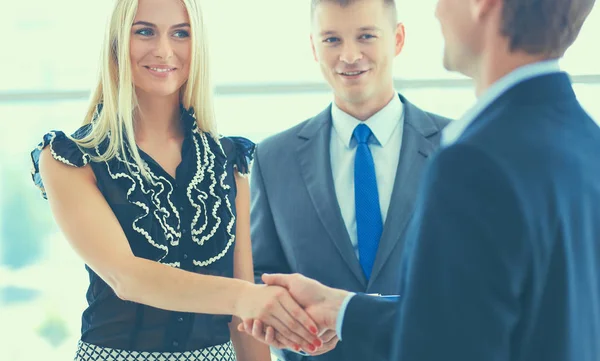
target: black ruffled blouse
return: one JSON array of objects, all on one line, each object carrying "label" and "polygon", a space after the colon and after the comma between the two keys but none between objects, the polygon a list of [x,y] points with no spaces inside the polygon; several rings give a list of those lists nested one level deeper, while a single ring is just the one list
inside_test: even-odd
[{"label": "black ruffled blouse", "polygon": [[[151,177],[151,182],[145,180],[129,154],[124,158],[119,156],[107,162],[93,162],[89,155],[99,154],[106,142],[95,149],[80,148],[61,131],[52,131],[44,135],[43,140],[31,154],[33,165],[32,178],[45,197],[44,186],[39,171],[39,159],[42,149],[49,147],[54,158],[68,165],[79,167],[90,164],[97,180],[97,184],[117,218],[126,235],[133,252],[137,256],[200,274],[233,277],[236,211],[235,206],[236,188],[234,170],[247,175],[255,146],[250,140],[239,137],[221,137],[218,141],[198,128],[192,111],[182,110],[182,120],[186,129],[182,150],[181,164],[177,167],[175,179],[162,169],[150,156],[139,150]],[[228,342],[230,338],[228,325],[232,316],[213,315],[173,312],[119,299],[112,290],[96,273],[86,266],[90,281],[87,296],[88,306],[82,314],[81,340],[96,345],[124,350],[173,352],[199,349]],[[81,127],[73,134],[73,138],[81,138],[91,130],[93,123]],[[126,161],[132,170],[127,170]]]}]

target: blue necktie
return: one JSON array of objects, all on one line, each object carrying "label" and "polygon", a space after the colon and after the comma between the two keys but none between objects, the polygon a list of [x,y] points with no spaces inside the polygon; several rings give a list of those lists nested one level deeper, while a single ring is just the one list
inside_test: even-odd
[{"label": "blue necktie", "polygon": [[354,173],[355,204],[357,228],[359,261],[368,280],[370,277],[383,228],[378,192],[374,161],[368,145],[368,141],[372,133],[369,127],[364,124],[359,124],[355,129],[353,135],[358,144],[356,150]]}]

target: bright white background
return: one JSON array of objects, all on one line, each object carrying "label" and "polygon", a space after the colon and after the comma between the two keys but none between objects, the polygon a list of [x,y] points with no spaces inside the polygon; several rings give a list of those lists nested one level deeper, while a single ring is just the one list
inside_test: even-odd
[{"label": "bright white background", "polygon": [[[48,101],[35,100],[31,93],[51,94],[72,91],[87,92],[95,82],[97,61],[106,16],[113,0],[31,0],[27,1],[2,1],[0,18],[0,137],[0,360],[21,361],[37,359],[52,360],[72,359],[80,325],[80,315],[85,303],[86,274],[82,264],[70,249],[51,219],[47,203],[41,199],[30,178],[29,152],[39,141],[43,133],[51,129],[73,130],[79,125],[87,105],[85,97]],[[217,86],[248,86],[246,93],[217,96],[216,107],[221,134],[246,136],[257,142],[269,135],[287,128],[318,112],[331,101],[328,91],[267,94],[260,91],[265,85],[284,84],[300,89],[302,84],[323,83],[309,50],[309,0],[204,0],[212,53],[213,74]],[[446,72],[441,65],[442,41],[434,15],[435,0],[401,1],[398,14],[406,26],[407,36],[406,47],[395,63],[395,75],[398,79],[423,80],[457,79],[455,87],[406,88],[401,90],[411,101],[427,110],[454,118],[459,117],[474,101],[472,90],[461,82],[462,77]],[[578,40],[562,62],[562,67],[573,75],[600,75],[600,53],[596,51],[600,32],[600,12],[596,6]],[[600,84],[575,84],[578,97],[592,115],[600,120]]]}]

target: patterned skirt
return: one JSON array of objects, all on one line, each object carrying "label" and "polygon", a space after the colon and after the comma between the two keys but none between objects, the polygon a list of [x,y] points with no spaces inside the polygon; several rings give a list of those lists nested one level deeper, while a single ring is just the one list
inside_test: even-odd
[{"label": "patterned skirt", "polygon": [[79,341],[76,355],[73,361],[236,361],[236,355],[231,341],[224,344],[192,351],[176,352],[143,352],[122,350],[102,347]]}]

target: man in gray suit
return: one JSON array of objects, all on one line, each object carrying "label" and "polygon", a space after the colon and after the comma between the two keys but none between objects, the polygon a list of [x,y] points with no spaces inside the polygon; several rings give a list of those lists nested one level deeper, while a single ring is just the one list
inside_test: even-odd
[{"label": "man in gray suit", "polygon": [[[268,138],[258,145],[253,166],[251,215],[254,265],[257,283],[263,273],[300,273],[330,286],[356,292],[395,294],[399,292],[401,276],[398,267],[404,248],[404,231],[412,214],[419,178],[428,158],[439,145],[441,130],[450,120],[419,109],[393,89],[393,60],[402,50],[405,35],[403,25],[398,23],[395,2],[391,0],[313,0],[311,42],[314,56],[334,94],[334,102],[319,114],[286,131]],[[336,349],[318,356],[305,356],[305,360],[364,360],[369,350],[362,355],[338,342],[335,333],[322,337],[326,344],[307,351]],[[297,353],[286,351],[284,356],[288,361],[304,359]]]}]

